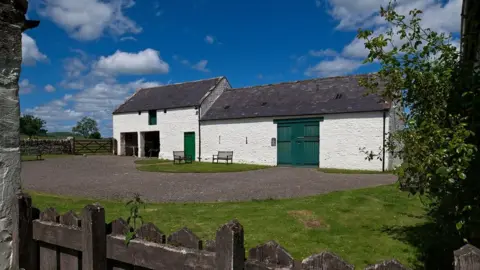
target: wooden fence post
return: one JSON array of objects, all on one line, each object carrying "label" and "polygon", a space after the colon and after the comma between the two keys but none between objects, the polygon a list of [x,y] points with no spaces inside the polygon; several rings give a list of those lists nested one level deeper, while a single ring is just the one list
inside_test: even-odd
[{"label": "wooden fence post", "polygon": [[232,220],[217,230],[215,243],[216,249],[216,270],[243,270],[245,265],[244,231],[242,225],[236,220]]},{"label": "wooden fence post", "polygon": [[103,207],[97,204],[93,205],[87,205],[84,209],[82,215],[83,248],[82,251],[82,269],[87,270],[105,270],[107,266],[106,240],[105,212]]},{"label": "wooden fence post", "polygon": [[38,251],[37,242],[33,238],[33,220],[39,218],[39,213],[38,209],[32,207],[32,199],[28,194],[18,193],[14,199],[14,204],[18,211],[14,211],[19,215],[14,215],[13,219],[14,231],[13,229],[14,248],[13,253],[14,267],[17,269],[35,269],[38,265]]},{"label": "wooden fence post", "polygon": [[462,247],[454,252],[454,258],[455,270],[469,270],[480,269],[480,249],[477,248],[471,245],[467,244]]}]

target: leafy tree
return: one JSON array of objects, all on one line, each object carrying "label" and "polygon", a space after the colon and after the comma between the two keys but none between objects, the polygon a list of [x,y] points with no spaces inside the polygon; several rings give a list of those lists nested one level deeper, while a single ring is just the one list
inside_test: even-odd
[{"label": "leafy tree", "polygon": [[100,132],[96,131],[98,132],[94,132],[89,135],[89,138],[92,139],[100,139],[102,138]]},{"label": "leafy tree", "polygon": [[79,121],[78,121],[76,126],[72,128],[72,132],[76,134],[78,134],[84,137],[84,138],[88,138],[93,134],[97,133],[100,134],[98,128],[97,122],[93,119],[88,117],[84,117]]},{"label": "leafy tree", "polygon": [[[387,8],[381,8],[380,14],[386,21],[390,28],[386,33],[373,36],[373,31],[360,29],[357,37],[364,40],[369,53],[365,63],[377,62],[382,66],[377,74],[364,78],[360,84],[399,107],[398,115],[405,124],[404,128],[389,135],[386,150],[403,160],[403,164],[396,170],[401,187],[415,194],[423,195],[429,218],[433,221],[438,232],[452,245],[461,245],[463,241],[480,244],[480,199],[479,156],[477,150],[480,140],[479,109],[475,110],[480,104],[478,92],[478,72],[466,68],[456,47],[451,44],[451,37],[421,27],[420,10],[411,10],[408,17],[396,13],[394,6],[391,2]],[[368,158],[371,159],[380,155],[370,151]]]},{"label": "leafy tree", "polygon": [[32,115],[27,114],[20,117],[20,133],[27,135],[30,139],[32,136],[45,135],[46,135],[47,131],[45,127],[46,122],[43,120],[39,118]]}]

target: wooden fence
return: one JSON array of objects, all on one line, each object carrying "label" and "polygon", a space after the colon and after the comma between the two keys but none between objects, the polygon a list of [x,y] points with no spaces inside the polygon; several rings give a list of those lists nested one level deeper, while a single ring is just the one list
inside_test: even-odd
[{"label": "wooden fence", "polygon": [[[186,227],[167,236],[151,223],[144,224],[136,232],[136,237],[127,244],[125,240],[126,233],[133,231],[122,218],[105,225],[105,212],[101,205],[87,205],[79,218],[72,210],[60,216],[53,207],[41,212],[32,206],[31,198],[25,194],[18,194],[14,202],[20,213],[14,223],[15,229],[13,237],[19,242],[13,242],[16,251],[14,261],[20,265],[16,269],[22,268],[26,270],[47,269],[73,270],[77,269],[90,270],[154,269],[171,270],[181,269],[196,270],[290,270],[350,270],[354,267],[333,253],[325,252],[313,255],[301,261],[295,261],[287,251],[275,242],[271,241],[248,250],[248,259],[245,258],[244,233],[243,226],[234,220],[222,226],[217,230],[215,240],[203,242]],[[456,270],[467,270],[480,269],[480,250],[469,244],[454,252]],[[371,270],[397,270],[408,269],[395,260],[389,260],[365,268]]]},{"label": "wooden fence", "polygon": [[105,153],[112,154],[113,152],[113,139],[73,139],[73,152],[76,154],[92,154]]}]

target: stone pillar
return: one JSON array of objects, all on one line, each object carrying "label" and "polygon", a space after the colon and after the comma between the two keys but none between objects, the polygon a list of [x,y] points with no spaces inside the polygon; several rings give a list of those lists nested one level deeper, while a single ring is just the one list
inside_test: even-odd
[{"label": "stone pillar", "polygon": [[145,141],[144,137],[145,133],[143,132],[138,132],[138,137],[137,135],[138,141],[138,157],[145,157],[145,152],[144,154],[145,146]]},{"label": "stone pillar", "polygon": [[125,135],[124,133],[120,133],[120,138],[117,142],[118,146],[118,155],[121,156],[125,155],[126,153],[125,139]]},{"label": "stone pillar", "polygon": [[19,254],[15,254],[13,250],[18,250],[18,231],[13,231],[12,219],[19,216],[18,207],[14,207],[14,202],[16,197],[16,193],[20,191],[20,171],[21,167],[20,158],[20,147],[19,124],[20,113],[18,92],[19,90],[18,82],[20,74],[22,59],[22,33],[24,30],[38,26],[39,22],[26,20],[25,16],[28,6],[27,0],[0,0],[0,7],[0,126],[0,188],[2,192],[0,199],[0,270],[7,269],[19,269]]}]

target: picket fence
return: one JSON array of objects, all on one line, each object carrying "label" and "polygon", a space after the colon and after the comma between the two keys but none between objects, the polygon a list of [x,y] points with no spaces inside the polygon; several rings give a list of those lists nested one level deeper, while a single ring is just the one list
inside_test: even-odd
[{"label": "picket fence", "polygon": [[[330,252],[324,252],[310,256],[302,261],[295,261],[285,249],[272,240],[249,250],[247,259],[245,258],[244,233],[242,225],[235,220],[226,223],[217,230],[215,239],[204,242],[188,229],[184,228],[167,236],[151,223],[144,224],[136,232],[135,238],[125,242],[126,233],[134,231],[123,219],[118,219],[106,224],[104,208],[98,204],[88,205],[84,208],[80,218],[72,210],[60,216],[54,208],[49,208],[41,212],[32,205],[31,197],[26,194],[18,194],[14,202],[19,212],[18,219],[14,219],[14,234],[16,254],[14,261],[18,263],[20,269],[31,270],[35,269],[86,270],[160,269],[165,270],[187,269],[196,270],[268,270],[272,269],[293,270],[351,270],[353,266],[338,256]],[[454,252],[455,261],[454,266],[456,270],[467,270],[480,269],[480,250],[473,246],[467,245]],[[370,270],[397,270],[408,269],[395,260],[389,260],[364,268]]]}]

